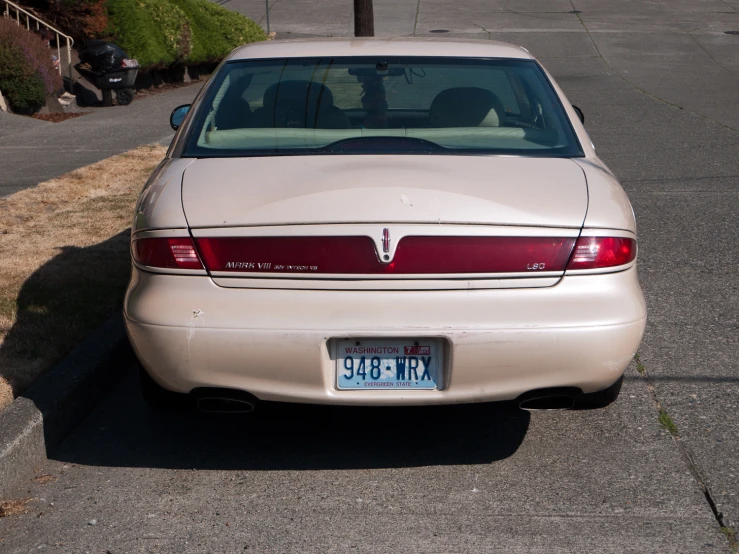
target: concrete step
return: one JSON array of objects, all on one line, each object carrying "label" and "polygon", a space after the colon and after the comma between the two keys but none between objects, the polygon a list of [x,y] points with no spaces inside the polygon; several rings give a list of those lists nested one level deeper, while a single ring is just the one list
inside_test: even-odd
[{"label": "concrete step", "polygon": [[[72,67],[72,82],[68,88],[77,98],[77,105],[81,107],[97,105],[103,100],[102,91],[93,84],[86,80],[77,70]],[[73,48],[71,52],[72,56],[72,66],[77,65],[80,61],[78,51]],[[63,51],[62,63],[64,68],[67,62],[66,57],[66,51]]]}]

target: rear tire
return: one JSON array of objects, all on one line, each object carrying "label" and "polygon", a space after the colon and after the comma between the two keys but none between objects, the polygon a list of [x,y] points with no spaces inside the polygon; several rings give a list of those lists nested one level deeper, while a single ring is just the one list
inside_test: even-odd
[{"label": "rear tire", "polygon": [[575,402],[572,409],[579,410],[597,409],[604,408],[616,401],[619,395],[623,381],[623,375],[613,384],[605,389],[591,393],[581,394],[575,398]]},{"label": "rear tire", "polygon": [[183,411],[189,408],[192,403],[189,395],[178,393],[165,389],[156,383],[149,375],[143,367],[139,364],[138,368],[141,391],[145,402],[151,409],[157,412],[166,412]]},{"label": "rear tire", "polygon": [[127,88],[125,89],[120,89],[116,91],[116,98],[118,105],[122,106],[129,105],[133,101],[134,97],[134,90]]}]

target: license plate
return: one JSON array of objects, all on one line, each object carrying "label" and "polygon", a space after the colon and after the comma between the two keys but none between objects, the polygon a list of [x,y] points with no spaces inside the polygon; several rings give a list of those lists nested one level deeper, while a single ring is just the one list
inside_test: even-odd
[{"label": "license plate", "polygon": [[337,389],[342,390],[402,390],[415,389],[427,390],[436,389],[441,381],[443,348],[442,341],[435,339],[347,339],[337,341],[336,371],[337,379]]}]

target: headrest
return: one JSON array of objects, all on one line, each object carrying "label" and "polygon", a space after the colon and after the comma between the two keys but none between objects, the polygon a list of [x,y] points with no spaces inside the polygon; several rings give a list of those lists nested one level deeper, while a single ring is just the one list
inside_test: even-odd
[{"label": "headrest", "polygon": [[273,109],[278,101],[280,105],[306,106],[310,109],[315,106],[326,107],[333,105],[333,96],[330,90],[324,85],[317,82],[305,80],[291,80],[289,81],[282,81],[269,86],[265,91],[263,104],[265,108]]},{"label": "headrest", "polygon": [[505,118],[504,107],[498,97],[492,92],[486,89],[474,87],[458,87],[444,90],[435,97],[431,104],[429,112],[429,122],[432,127],[473,127],[477,126],[488,127],[500,126]]}]

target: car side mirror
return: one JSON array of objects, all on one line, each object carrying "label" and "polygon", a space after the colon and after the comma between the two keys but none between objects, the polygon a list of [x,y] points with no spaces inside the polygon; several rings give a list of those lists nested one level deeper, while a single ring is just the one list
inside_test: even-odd
[{"label": "car side mirror", "polygon": [[575,110],[580,121],[584,124],[585,120],[585,117],[583,111],[578,107],[574,105],[571,107]]},{"label": "car side mirror", "polygon": [[176,107],[171,113],[170,118],[170,124],[173,129],[176,130],[181,126],[191,107],[190,103]]}]

